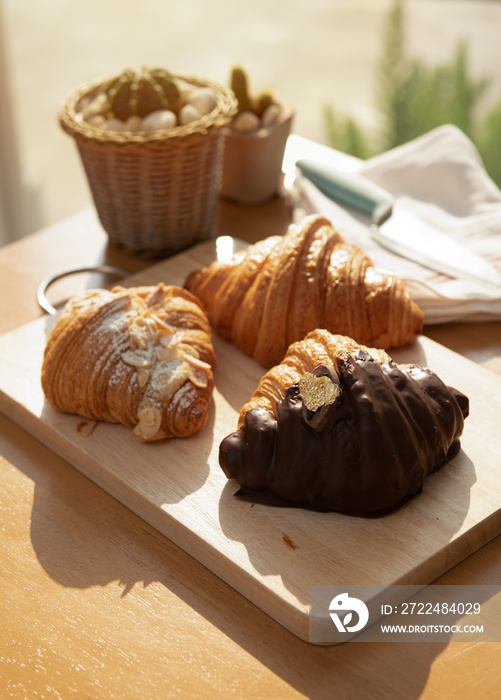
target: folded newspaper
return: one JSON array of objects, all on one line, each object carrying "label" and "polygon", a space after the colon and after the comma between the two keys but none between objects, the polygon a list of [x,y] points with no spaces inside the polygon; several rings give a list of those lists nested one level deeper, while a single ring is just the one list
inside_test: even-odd
[{"label": "folded newspaper", "polygon": [[444,125],[419,138],[366,161],[361,161],[295,136],[289,138],[284,163],[286,174],[285,187],[293,202],[295,221],[308,214],[319,213],[329,218],[346,240],[363,248],[377,266],[393,271],[406,281],[413,298],[425,313],[425,323],[434,324],[452,321],[481,321],[501,319],[501,286],[497,289],[474,282],[451,278],[426,268],[379,245],[369,233],[369,223],[366,218],[338,205],[324,195],[293,166],[301,158],[317,159],[338,168],[357,172],[390,192],[401,206],[440,230],[486,260],[497,269],[501,271],[501,191],[487,174],[475,146],[462,131],[452,125]]}]

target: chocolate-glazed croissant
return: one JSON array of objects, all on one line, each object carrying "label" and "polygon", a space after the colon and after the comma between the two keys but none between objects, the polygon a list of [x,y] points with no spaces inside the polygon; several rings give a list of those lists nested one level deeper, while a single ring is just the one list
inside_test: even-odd
[{"label": "chocolate-glazed croissant", "polygon": [[396,365],[385,352],[361,346],[350,339],[316,330],[290,347],[282,363],[272,369],[264,376],[249,403],[243,407],[237,431],[224,439],[220,446],[220,464],[227,477],[235,479],[241,486],[238,495],[258,502],[302,507],[368,516],[383,513],[398,506],[421,491],[426,476],[456,456],[469,404],[467,397],[444,384],[434,372],[415,365]]},{"label": "chocolate-glazed croissant", "polygon": [[111,290],[93,290],[70,300],[62,311],[49,337],[44,354],[41,382],[45,396],[49,403],[62,412],[77,414],[90,419],[122,423],[133,428],[139,441],[146,442],[167,437],[185,437],[199,431],[206,423],[214,384],[213,373],[215,358],[211,340],[211,329],[201,302],[190,293],[180,287],[160,285],[155,287],[115,288]]},{"label": "chocolate-glazed croissant", "polygon": [[216,261],[207,267],[191,273],[184,285],[203,301],[213,328],[224,338],[231,341],[245,353],[252,356],[266,368],[281,361],[289,345],[316,328],[325,328],[331,332],[349,336],[363,344],[386,348],[400,346],[412,341],[422,331],[423,315],[401,280],[389,273],[377,270],[364,252],[358,247],[346,244],[328,220],[320,216],[308,216],[299,227],[291,226],[286,235],[270,237],[239,253],[229,262]]}]

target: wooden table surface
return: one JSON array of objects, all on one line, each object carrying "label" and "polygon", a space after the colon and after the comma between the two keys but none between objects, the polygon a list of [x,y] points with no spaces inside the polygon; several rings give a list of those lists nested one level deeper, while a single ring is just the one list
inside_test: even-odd
[{"label": "wooden table surface", "polygon": [[[262,698],[468,698],[498,698],[501,684],[501,643],[355,643],[332,647],[317,647],[297,639],[159,533],[4,416],[0,415],[0,697],[5,698],[198,698],[221,697]],[[34,294],[41,279],[68,266],[105,263],[138,271],[152,262],[122,252],[109,245],[92,208],[0,250],[0,333],[6,332],[41,315]],[[424,329],[429,336],[501,376],[501,323],[443,325]],[[247,208],[222,202],[217,232],[253,241],[287,229],[291,212],[280,198],[265,205]],[[439,579],[440,584],[498,584],[501,579],[501,540],[499,536]]]}]

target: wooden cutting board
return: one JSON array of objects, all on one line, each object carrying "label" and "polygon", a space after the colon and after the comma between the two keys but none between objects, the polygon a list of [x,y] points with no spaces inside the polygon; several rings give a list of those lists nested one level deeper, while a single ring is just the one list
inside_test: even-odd
[{"label": "wooden cutting board", "polygon": [[[394,513],[381,518],[369,519],[284,508],[280,509],[244,502],[232,497],[238,486],[226,479],[217,462],[220,440],[235,429],[239,410],[252,393],[265,370],[222,339],[213,337],[217,357],[216,388],[207,426],[195,437],[162,441],[148,445],[140,444],[127,427],[99,423],[90,436],[81,435],[82,418],[58,413],[45,402],[39,381],[43,352],[52,317],[43,317],[0,338],[0,410],[69,462],[300,638],[308,640],[309,585],[354,585],[427,584],[501,532],[501,432],[498,425],[501,412],[501,379],[462,357],[423,337],[413,345],[392,353],[397,362],[415,362],[432,368],[444,381],[470,396],[471,413],[465,424],[461,454],[449,465],[427,479],[423,493]],[[189,272],[244,245],[224,236],[153,266],[128,279],[126,284],[182,283]]]}]

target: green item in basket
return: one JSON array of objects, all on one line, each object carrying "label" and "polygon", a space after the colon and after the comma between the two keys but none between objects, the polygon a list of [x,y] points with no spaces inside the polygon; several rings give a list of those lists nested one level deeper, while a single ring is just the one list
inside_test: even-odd
[{"label": "green item in basket", "polygon": [[109,102],[111,110],[110,116],[126,121],[129,117],[134,116],[144,117],[157,110],[169,110],[178,115],[181,106],[180,91],[174,80],[173,76],[165,69],[144,67],[138,71],[128,68],[118,75],[109,80],[104,90]]}]

